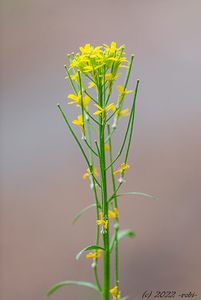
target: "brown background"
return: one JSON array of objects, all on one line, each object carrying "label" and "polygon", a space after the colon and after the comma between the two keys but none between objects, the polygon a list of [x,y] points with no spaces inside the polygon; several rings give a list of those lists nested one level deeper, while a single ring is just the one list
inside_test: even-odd
[{"label": "brown background", "polygon": [[[88,262],[82,257],[78,263],[73,257],[84,246],[94,242],[94,216],[88,212],[74,227],[70,223],[75,213],[93,201],[87,184],[80,179],[85,168],[79,151],[66,130],[55,104],[59,101],[70,111],[66,104],[65,99],[68,92],[64,78],[63,64],[66,63],[66,53],[77,49],[81,45],[87,42],[94,44],[109,43],[113,40],[126,44],[128,54],[134,52],[136,56],[134,77],[142,79],[138,100],[134,143],[132,147],[129,163],[133,167],[129,170],[124,190],[149,192],[157,195],[161,198],[157,201],[138,197],[122,198],[120,203],[122,227],[135,229],[137,236],[134,240],[126,239],[121,244],[120,279],[124,295],[129,295],[131,300],[140,299],[144,290],[175,290],[179,292],[196,291],[200,295],[195,299],[201,299],[201,263],[200,210],[201,179],[200,163],[201,143],[200,139],[201,125],[201,99],[200,95],[201,73],[201,2],[184,0],[120,1],[63,0],[19,1],[1,0],[1,175],[1,271],[0,292],[2,300],[46,300],[46,291],[55,282],[67,279],[92,280],[91,270]],[[98,299],[95,292],[84,288],[68,287],[54,295],[51,299]]]}]

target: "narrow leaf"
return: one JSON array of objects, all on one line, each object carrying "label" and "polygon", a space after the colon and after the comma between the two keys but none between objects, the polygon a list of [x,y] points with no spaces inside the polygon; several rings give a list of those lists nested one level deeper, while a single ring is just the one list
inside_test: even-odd
[{"label": "narrow leaf", "polygon": [[79,281],[69,280],[67,281],[63,281],[58,283],[54,285],[48,290],[48,294],[47,295],[49,296],[53,294],[54,292],[63,287],[69,285],[75,285],[88,287],[96,290],[97,291],[98,291],[98,287],[92,283],[83,281]]},{"label": "narrow leaf", "polygon": [[129,195],[127,196],[131,195],[138,196],[142,196],[150,198],[157,200],[158,200],[158,197],[155,196],[147,193],[139,192],[123,192],[125,193],[121,193],[116,195],[112,195],[111,198],[109,198],[108,202],[111,202],[112,201],[114,197],[126,196]]},{"label": "narrow leaf", "polygon": [[[136,236],[135,232],[129,229],[124,229],[126,230],[120,230],[118,233],[117,239],[118,241],[124,237],[129,237],[131,238]],[[110,252],[112,251],[115,243],[115,234],[114,234],[111,240],[110,245]]]},{"label": "narrow leaf", "polygon": [[72,221],[72,224],[75,224],[82,215],[83,214],[88,210],[91,208],[96,206],[96,204],[94,203],[92,204],[91,204],[88,206],[84,208],[79,212],[77,213]]},{"label": "narrow leaf", "polygon": [[118,238],[117,236],[118,240],[119,240],[123,238],[124,237],[135,237],[136,236],[135,232],[129,229],[124,229],[126,230],[120,230],[118,233]]},{"label": "narrow leaf", "polygon": [[96,250],[100,249],[104,251],[105,249],[104,248],[97,245],[91,245],[89,246],[88,246],[81,250],[76,256],[76,260],[78,260],[81,255],[86,251],[91,250]]},{"label": "narrow leaf", "polygon": [[138,196],[142,196],[154,199],[158,199],[159,198],[151,194],[140,192],[124,192],[126,193],[121,193],[116,196],[118,197],[119,196],[134,195]]}]

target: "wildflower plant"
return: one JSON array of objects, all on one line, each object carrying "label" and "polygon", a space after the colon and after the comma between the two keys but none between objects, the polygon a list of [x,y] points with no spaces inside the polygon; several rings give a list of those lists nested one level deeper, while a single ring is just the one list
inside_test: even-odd
[{"label": "wildflower plant", "polygon": [[[55,285],[49,290],[48,295],[52,294],[61,287],[71,284],[85,286],[94,289],[99,293],[102,300],[120,300],[127,299],[126,297],[122,298],[120,289],[119,276],[119,243],[120,239],[127,236],[132,237],[136,234],[130,230],[120,230],[118,203],[119,196],[128,195],[142,195],[152,197],[148,194],[135,192],[125,193],[119,193],[120,188],[125,181],[125,175],[129,168],[128,162],[128,158],[134,126],[136,101],[139,83],[137,79],[134,89],[129,90],[128,85],[134,58],[132,54],[129,60],[126,58],[124,46],[117,47],[116,43],[112,41],[111,45],[104,44],[100,46],[94,47],[88,44],[80,48],[78,53],[72,53],[68,55],[69,63],[67,67],[65,64],[66,78],[71,85],[72,91],[68,96],[68,104],[74,106],[73,108],[78,112],[77,119],[70,121],[62,108],[58,103],[58,108],[67,126],[75,141],[80,149],[86,164],[86,170],[83,175],[83,180],[89,180],[89,184],[93,194],[94,202],[78,213],[74,219],[74,223],[79,219],[81,215],[89,209],[95,207],[96,215],[96,238],[94,243],[84,248],[77,254],[76,259],[85,253],[86,260],[90,260],[94,275],[94,283],[82,281],[64,281]],[[120,119],[126,117],[127,123],[124,135],[118,152],[114,156],[113,147],[113,139],[115,131],[117,130]],[[126,69],[125,81],[123,85],[118,85],[117,81],[120,75],[119,71],[123,68]],[[102,279],[99,278],[99,267],[102,263]],[[132,99],[129,110],[127,96]],[[114,271],[111,267],[111,259],[114,259]],[[118,94],[117,98],[114,95],[114,89]],[[110,192],[109,185],[110,180],[112,189]],[[114,252],[114,256],[110,255]]]}]

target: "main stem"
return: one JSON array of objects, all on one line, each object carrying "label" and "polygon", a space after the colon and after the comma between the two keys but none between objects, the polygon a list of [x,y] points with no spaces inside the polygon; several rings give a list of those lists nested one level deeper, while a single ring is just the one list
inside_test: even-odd
[{"label": "main stem", "polygon": [[[116,216],[115,225],[115,263],[115,287],[116,285],[119,291],[119,248],[118,241],[119,223],[119,218],[120,217]],[[113,191],[114,199],[113,204],[113,208],[117,209],[118,210],[117,198],[116,193],[116,185],[114,175],[113,165],[111,165],[111,172]],[[110,127],[109,125],[107,126],[108,130],[109,142],[109,146],[110,164],[113,160],[112,153],[112,144],[110,134]]]},{"label": "main stem", "polygon": [[[110,291],[110,262],[109,241],[109,223],[107,229],[104,230],[103,235],[104,249],[105,247],[104,256],[104,274],[103,293],[103,300],[109,300],[110,296],[109,289]],[[106,176],[105,165],[106,167],[105,159],[104,138],[104,127],[105,126],[101,125],[100,132],[100,143],[101,163],[102,184],[102,203],[104,219],[107,220],[108,218],[108,212],[107,193],[107,185]]]},{"label": "main stem", "polygon": [[[101,172],[102,194],[102,204],[103,216],[104,220],[108,220],[108,212],[107,191],[107,184],[106,171],[105,150],[105,129],[104,118],[103,113],[100,117],[99,133],[100,153],[100,168]],[[103,269],[103,289],[102,300],[109,300],[110,298],[110,260],[109,241],[109,223],[106,230],[104,228],[103,235],[104,250],[105,248],[103,260],[104,258]],[[103,104],[102,89],[100,89],[99,94],[99,101],[101,107]]]}]

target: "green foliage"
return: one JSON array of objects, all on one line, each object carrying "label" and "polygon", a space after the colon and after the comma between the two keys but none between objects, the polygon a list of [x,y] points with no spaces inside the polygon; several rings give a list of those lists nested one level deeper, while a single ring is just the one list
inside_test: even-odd
[{"label": "green foliage", "polygon": [[[129,237],[132,238],[136,236],[135,232],[129,229],[124,229],[126,230],[122,230],[118,231],[117,237],[117,241],[118,241],[123,238],[125,237]],[[114,234],[111,240],[110,245],[110,252],[112,252],[115,242],[115,234]]]},{"label": "green foliage", "polygon": [[93,203],[83,209],[75,215],[75,216],[72,221],[72,224],[75,224],[83,214],[91,208],[96,207],[96,205],[97,204]]},{"label": "green foliage", "polygon": [[92,283],[83,281],[79,281],[67,280],[68,281],[63,281],[58,283],[54,285],[48,290],[48,294],[46,295],[50,296],[59,289],[65,287],[63,286],[71,285],[75,285],[82,286],[94,289],[94,290],[98,291],[98,289],[96,285]]}]

